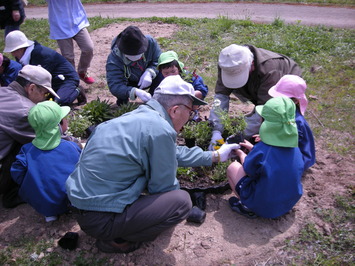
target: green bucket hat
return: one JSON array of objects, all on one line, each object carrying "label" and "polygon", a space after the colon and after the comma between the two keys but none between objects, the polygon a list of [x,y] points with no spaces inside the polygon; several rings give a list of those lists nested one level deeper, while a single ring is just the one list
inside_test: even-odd
[{"label": "green bucket hat", "polygon": [[184,68],[184,64],[183,63],[179,61],[177,53],[174,51],[172,51],[162,52],[158,59],[158,63],[157,67],[159,70],[159,66],[165,64],[169,63],[175,60],[178,62],[181,72]]},{"label": "green bucket hat", "polygon": [[36,134],[35,138],[32,142],[33,145],[39,149],[44,150],[51,150],[55,148],[60,144],[61,136],[59,125],[60,121],[70,112],[70,107],[66,106],[59,106],[56,102],[52,101],[45,101],[39,103],[31,108],[28,116],[28,120],[30,124],[35,131]]},{"label": "green bucket hat", "polygon": [[298,147],[298,133],[297,126],[295,120],[295,113],[296,107],[294,103],[290,98],[282,97],[277,97],[269,100],[262,106],[256,106],[256,110],[264,119],[259,131],[260,139],[265,143],[273,146],[286,147]]}]

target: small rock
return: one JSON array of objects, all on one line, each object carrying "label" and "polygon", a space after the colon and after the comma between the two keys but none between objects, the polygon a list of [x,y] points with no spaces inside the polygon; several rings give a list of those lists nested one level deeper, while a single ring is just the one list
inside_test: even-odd
[{"label": "small rock", "polygon": [[202,241],[201,244],[201,246],[205,249],[211,249],[211,248],[210,244],[206,241]]}]

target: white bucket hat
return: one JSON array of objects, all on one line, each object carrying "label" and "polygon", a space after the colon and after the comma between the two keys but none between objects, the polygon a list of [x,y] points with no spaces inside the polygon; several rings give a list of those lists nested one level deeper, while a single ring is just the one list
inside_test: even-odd
[{"label": "white bucket hat", "polygon": [[10,53],[19,49],[31,46],[34,42],[30,40],[27,39],[26,35],[22,32],[18,30],[16,30],[11,32],[6,36],[5,41],[5,45],[4,52]]},{"label": "white bucket hat", "polygon": [[29,65],[25,65],[19,72],[18,76],[22,77],[27,80],[37,85],[44,87],[53,95],[58,98],[60,98],[54,90],[52,89],[51,84],[52,77],[50,73],[47,70],[40,66]]},{"label": "white bucket hat", "polygon": [[218,63],[221,69],[222,82],[226,87],[231,88],[240,88],[244,86],[247,82],[249,77],[250,68],[253,61],[254,57],[252,53],[248,47],[232,44],[223,49],[220,53]]}]

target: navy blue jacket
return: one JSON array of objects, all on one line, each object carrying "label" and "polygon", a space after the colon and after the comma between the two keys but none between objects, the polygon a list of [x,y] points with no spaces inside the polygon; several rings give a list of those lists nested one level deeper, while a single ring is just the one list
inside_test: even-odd
[{"label": "navy blue jacket", "polygon": [[[65,58],[54,50],[50,48],[43,46],[36,41],[35,42],[34,48],[31,54],[30,63],[32,65],[40,65],[52,74],[52,88],[56,91],[64,84],[68,83],[72,83],[76,87],[79,85],[80,81],[79,77],[76,71],[71,63]],[[63,81],[58,75],[62,75],[66,78]]]},{"label": "navy blue jacket", "polygon": [[18,72],[22,69],[22,65],[16,61],[10,60],[10,64],[8,66],[4,71],[3,74],[0,74],[0,82],[1,86],[7,86],[18,77]]}]

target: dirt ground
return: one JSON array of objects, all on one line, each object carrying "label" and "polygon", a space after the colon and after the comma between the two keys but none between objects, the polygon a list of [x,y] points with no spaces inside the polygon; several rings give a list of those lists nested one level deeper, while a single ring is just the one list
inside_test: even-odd
[{"label": "dirt ground", "polygon": [[[271,262],[280,264],[287,263],[289,256],[283,249],[286,239],[296,236],[305,223],[313,222],[322,230],[329,233],[332,229],[329,225],[323,222],[313,213],[316,208],[332,208],[334,201],[334,195],[345,193],[349,186],[354,186],[354,163],[351,157],[347,158],[329,152],[322,147],[322,138],[316,140],[317,163],[303,176],[304,195],[291,212],[278,219],[265,219],[261,218],[250,220],[230,210],[228,200],[231,195],[231,190],[227,191],[223,194],[207,194],[207,216],[205,222],[200,225],[184,222],[159,236],[154,242],[146,243],[138,250],[129,254],[108,254],[100,253],[94,245],[95,240],[82,232],[71,214],[61,216],[59,220],[51,223],[46,223],[41,215],[37,214],[31,207],[26,204],[21,205],[14,209],[5,209],[0,206],[0,250],[9,244],[15,243],[24,237],[28,237],[36,240],[54,240],[54,247],[37,254],[39,260],[53,251],[59,252],[64,261],[71,265],[81,251],[86,251],[90,256],[94,255],[96,259],[107,258],[115,265],[253,265],[264,265]],[[96,86],[82,84],[88,91],[89,101],[97,98],[114,100],[109,91],[97,88],[105,86],[105,64],[112,38],[125,28],[129,24],[121,23],[99,29],[91,33],[92,38],[95,44],[95,54],[90,72],[97,80]],[[176,26],[163,24],[150,24],[134,23],[141,28],[144,33],[157,37],[167,37],[176,30]],[[57,241],[68,231],[79,232],[78,248],[74,251],[63,250],[57,245]],[[232,106],[232,108],[243,108],[243,106]]]}]

